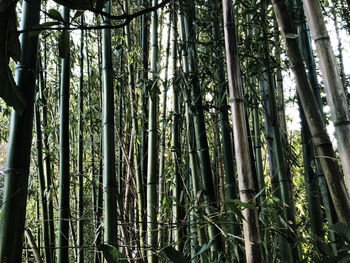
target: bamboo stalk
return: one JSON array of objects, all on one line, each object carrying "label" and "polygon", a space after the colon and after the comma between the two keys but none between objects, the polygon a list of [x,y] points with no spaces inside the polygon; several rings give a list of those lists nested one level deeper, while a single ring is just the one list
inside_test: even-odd
[{"label": "bamboo stalk", "polygon": [[[240,197],[243,202],[248,202],[255,206],[255,188],[253,174],[253,170],[251,166],[251,159],[247,132],[246,127],[246,120],[243,95],[243,87],[240,72],[240,64],[238,54],[234,21],[233,12],[233,5],[232,0],[223,0],[223,8],[224,26],[227,68],[230,97],[230,102],[232,113],[235,153],[237,166]],[[263,262],[257,212],[256,210],[246,208],[243,211],[244,218],[243,223],[243,228],[247,263]]]},{"label": "bamboo stalk", "polygon": [[328,33],[323,17],[322,11],[318,0],[303,0],[304,5],[312,37],[316,44],[317,54],[319,58],[320,67],[325,87],[326,97],[330,110],[335,129],[335,134],[337,141],[337,146],[344,174],[344,178],[347,185],[349,194],[350,192],[350,114],[348,108],[347,100],[343,85],[339,74],[338,69]]},{"label": "bamboo stalk", "polygon": [[350,201],[342,176],[341,171],[334,153],[331,142],[322,119],[315,97],[308,81],[305,69],[300,51],[298,47],[297,39],[294,37],[297,33],[292,23],[288,9],[284,0],[272,0],[273,6],[278,23],[281,29],[282,36],[287,48],[287,54],[290,60],[292,70],[296,80],[297,88],[306,119],[308,123],[318,157],[320,160],[334,204],[339,220],[349,225],[350,219]]}]

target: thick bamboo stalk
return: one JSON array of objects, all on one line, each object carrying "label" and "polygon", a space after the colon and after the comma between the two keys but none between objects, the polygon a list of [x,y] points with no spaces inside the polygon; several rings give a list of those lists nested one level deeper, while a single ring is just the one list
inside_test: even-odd
[{"label": "thick bamboo stalk", "polygon": [[[152,87],[150,87],[149,98],[149,121],[148,148],[147,181],[147,244],[150,248],[147,252],[148,263],[154,263],[158,262],[158,258],[152,250],[157,248],[158,235],[157,230],[157,208],[158,200],[157,195],[158,173],[157,169],[158,161],[157,141],[158,139],[157,129],[158,125],[157,117],[158,111],[158,91],[157,93],[158,81],[158,16],[157,11],[153,11],[151,15],[151,63]],[[158,0],[153,0],[152,2],[153,6],[158,4]]]},{"label": "thick bamboo stalk", "polygon": [[348,192],[350,192],[350,116],[345,91],[339,74],[338,69],[328,33],[323,17],[322,11],[318,0],[303,0],[304,6],[307,16],[312,37],[316,44],[317,52],[319,59],[319,63],[325,87],[326,97],[330,110],[335,129],[335,134],[337,141],[337,146],[343,169],[345,181],[348,187]]},{"label": "thick bamboo stalk", "polygon": [[[61,73],[60,96],[60,139],[59,143],[60,147],[59,184],[59,213],[58,236],[58,254],[57,263],[69,262],[69,235],[70,213],[70,166],[69,127],[69,107],[70,85],[70,57],[69,46],[68,51],[67,57],[61,60],[61,65],[62,69]],[[68,24],[69,20],[70,9],[66,7],[63,7],[63,17]]]},{"label": "thick bamboo stalk", "polygon": [[[3,199],[3,205],[1,210],[0,231],[0,262],[6,262],[17,263],[21,262],[24,226],[26,211],[26,207],[28,178],[30,163],[30,154],[32,137],[34,96],[35,86],[35,73],[37,57],[38,37],[29,37],[28,33],[21,34],[21,59],[17,65],[16,76],[16,84],[23,92],[26,103],[26,108],[22,115],[14,110],[12,112],[9,142],[6,166]],[[39,19],[40,1],[35,0],[33,1],[23,1],[23,15],[21,28],[26,29],[30,28],[34,25],[39,23]],[[1,23],[9,23],[3,18],[9,14],[14,15],[15,5],[11,5],[9,1],[3,1],[2,7],[6,6],[6,8],[1,9],[0,14]]]},{"label": "thick bamboo stalk", "polygon": [[305,69],[300,51],[298,47],[297,39],[294,37],[297,33],[292,23],[288,9],[284,0],[272,0],[274,11],[285,43],[287,48],[287,54],[291,63],[291,67],[295,77],[299,96],[302,104],[306,119],[308,123],[318,157],[320,160],[335,207],[339,220],[347,224],[350,222],[350,201],[342,176],[340,168],[335,157],[331,142],[322,119],[315,97],[308,81]]},{"label": "thick bamboo stalk", "polygon": [[[103,42],[102,49],[103,55],[102,59],[103,87],[103,194],[104,204],[103,208],[104,222],[104,240],[108,245],[117,246],[117,205],[116,201],[117,195],[117,186],[115,170],[115,149],[114,118],[114,98],[113,75],[111,37],[111,29],[102,29],[102,38]],[[110,9],[111,1],[107,1],[104,8],[105,12],[110,13]],[[104,17],[103,25],[111,25],[109,18]]]},{"label": "thick bamboo stalk", "polygon": [[[228,79],[230,95],[230,102],[232,113],[232,117],[234,136],[235,153],[237,166],[240,197],[243,202],[248,202],[255,206],[255,188],[253,175],[253,171],[251,165],[248,138],[246,127],[246,120],[243,95],[243,87],[240,72],[240,64],[238,54],[233,13],[233,5],[232,0],[223,0],[223,6],[224,28]],[[243,221],[243,227],[245,243],[246,259],[248,263],[263,262],[262,254],[257,211],[252,209],[244,209],[243,214],[245,218]]]},{"label": "thick bamboo stalk", "polygon": [[[230,126],[227,101],[227,83],[226,85],[224,66],[222,62],[224,58],[224,44],[220,41],[223,37],[223,33],[220,29],[220,24],[223,23],[219,21],[219,14],[221,11],[221,1],[217,1],[216,3],[213,3],[215,12],[213,13],[214,19],[212,32],[213,32],[215,51],[215,60],[214,60],[216,68],[215,70],[217,99],[217,105],[219,109],[220,134],[222,151],[222,156],[224,165],[225,183],[225,187],[224,192],[228,200],[233,200],[238,198],[237,188],[236,169],[234,165],[234,156],[231,138],[231,134],[232,130]],[[229,232],[238,237],[241,233],[240,225],[232,224],[229,228]],[[236,243],[239,252],[239,256],[234,255],[234,262],[239,261],[239,257],[244,257],[244,254]],[[235,217],[234,213],[229,213],[229,220],[234,223]],[[232,251],[231,251],[232,255],[236,254]],[[238,240],[236,240],[237,244]]]}]

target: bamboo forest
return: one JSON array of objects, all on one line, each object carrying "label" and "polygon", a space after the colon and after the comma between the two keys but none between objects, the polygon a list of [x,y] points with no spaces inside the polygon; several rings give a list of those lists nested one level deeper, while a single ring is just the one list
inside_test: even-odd
[{"label": "bamboo forest", "polygon": [[0,198],[0,263],[132,263],[215,263],[226,262],[239,263],[350,262],[350,39],[350,0],[42,0],[0,0]]}]

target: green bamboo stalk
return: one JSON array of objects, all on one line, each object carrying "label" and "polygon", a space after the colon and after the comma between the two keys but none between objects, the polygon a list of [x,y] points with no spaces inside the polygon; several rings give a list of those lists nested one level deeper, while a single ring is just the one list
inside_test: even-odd
[{"label": "green bamboo stalk", "polygon": [[[115,170],[115,155],[114,122],[114,98],[113,75],[111,41],[111,29],[102,29],[102,35],[103,43],[102,47],[103,55],[102,59],[103,87],[103,190],[104,208],[103,212],[104,220],[104,239],[105,243],[117,247],[117,205],[116,201],[117,195],[117,186]],[[110,10],[111,1],[107,1],[105,5],[104,11],[109,14]],[[104,17],[103,25],[107,26],[111,25],[109,18]]]},{"label": "green bamboo stalk", "polygon": [[[69,262],[69,234],[70,212],[70,172],[69,157],[70,153],[69,140],[69,107],[70,85],[70,54],[69,47],[67,47],[68,52],[67,57],[61,60],[61,66],[62,70],[61,72],[60,97],[60,130],[59,143],[60,147],[59,156],[59,208],[58,237],[58,255],[57,262],[60,263]],[[63,17],[67,24],[69,20],[70,9],[66,7],[63,7]]]},{"label": "green bamboo stalk", "polygon": [[[195,40],[196,40],[196,36],[194,24],[195,20],[195,8],[194,1],[190,0],[185,2],[185,9],[186,33],[186,38],[188,45],[188,73],[190,77],[188,79],[190,91],[190,101],[191,105],[189,109],[193,112],[192,114],[195,134],[196,142],[196,148],[201,176],[202,177],[203,189],[206,195],[208,202],[207,210],[209,218],[211,214],[210,209],[217,210],[217,205],[211,167],[211,162],[209,152],[202,101],[202,94],[199,81],[197,63],[198,58]],[[224,248],[220,233],[216,226],[210,223],[209,224],[209,238],[215,242],[211,249],[212,254],[219,252],[223,252]]]},{"label": "green bamboo stalk", "polygon": [[321,259],[317,258],[319,254],[323,255],[322,246],[322,239],[324,239],[323,222],[320,208],[321,206],[317,177],[312,167],[312,164],[315,158],[314,153],[310,131],[307,125],[304,113],[300,109],[301,122],[302,128],[301,133],[303,148],[303,155],[304,173],[306,185],[306,192],[308,203],[308,207],[310,219],[311,232],[315,237],[313,241],[316,254],[313,255],[313,262],[317,262]]},{"label": "green bamboo stalk", "polygon": [[[175,184],[173,195],[175,196],[176,200],[180,200],[181,192],[183,188],[183,182],[181,176],[181,165],[182,161],[181,146],[181,124],[180,101],[181,101],[180,97],[179,83],[178,79],[179,75],[179,70],[177,65],[178,59],[177,52],[178,54],[177,33],[177,18],[175,12],[176,8],[174,5],[174,13],[172,17],[173,21],[172,26],[172,45],[171,49],[172,55],[172,88],[173,92],[172,101],[173,106],[172,141],[172,148],[174,176],[174,186]],[[176,249],[181,251],[182,245],[179,241],[183,239],[181,228],[181,220],[183,220],[183,212],[180,205],[174,202],[173,207],[173,222],[175,222],[175,226],[173,231],[174,241],[176,243]]]},{"label": "green bamboo stalk", "polygon": [[[200,181],[200,177],[198,165],[198,161],[196,151],[196,142],[194,132],[192,112],[190,110],[190,96],[187,88],[184,94],[185,109],[186,127],[186,132],[187,144],[189,156],[189,165],[191,172],[191,180],[193,195],[195,199],[198,195],[199,191],[201,190]],[[186,34],[185,23],[185,19],[183,13],[183,11],[180,7],[179,14],[180,30],[180,34],[182,46],[181,50],[182,58],[183,72],[187,75],[189,72],[188,57],[188,53],[185,49]],[[197,227],[198,241],[199,246],[203,246],[207,241],[204,230],[205,229]],[[190,221],[192,230],[195,227],[191,224],[194,224],[198,226],[204,222],[201,218],[196,218],[196,220]],[[203,252],[200,256],[202,262],[208,262]],[[195,200],[194,207],[195,211],[197,211],[199,203]],[[184,84],[187,85],[187,83]]]},{"label": "green bamboo stalk", "polygon": [[[99,246],[102,242],[102,240],[103,210],[103,162],[102,158],[100,158],[97,185],[97,200],[95,209],[96,217],[96,228],[95,232],[96,240],[96,246]],[[94,258],[94,262],[97,263],[101,263],[102,255],[96,250],[95,249]],[[101,156],[103,155],[103,133],[101,133],[100,140],[100,147],[99,151]]]},{"label": "green bamboo stalk", "polygon": [[[313,254],[313,261],[319,261],[318,255],[322,254],[320,243],[324,238],[322,216],[320,206],[320,196],[316,174],[312,167],[313,162],[315,162],[314,149],[312,143],[312,138],[299,100],[298,99],[302,127],[301,130],[301,135],[303,150],[303,154],[304,174],[306,185],[306,191],[311,227],[311,232],[314,236],[314,247],[317,254]],[[304,58],[308,61],[308,56],[313,56],[312,53],[307,55],[307,42],[303,35],[303,27],[305,27],[303,9],[299,8],[295,0],[290,0],[289,5],[294,9],[293,17],[303,22],[297,27],[299,37],[298,40],[299,47],[303,54]],[[313,81],[312,76],[313,72],[311,71],[308,75],[311,86],[315,80],[316,84],[317,82],[317,77]]]},{"label": "green bamboo stalk", "polygon": [[[323,114],[323,107],[320,94],[320,88],[317,77],[316,66],[315,60],[312,49],[310,33],[307,22],[306,23],[304,12],[301,7],[297,14],[301,17],[302,23],[298,27],[298,34],[300,37],[300,44],[302,51],[303,56],[305,61],[308,74],[308,78],[317,102],[318,107],[320,110],[321,114]],[[319,194],[321,195],[327,219],[329,225],[334,225],[332,224],[338,220],[334,220],[336,216],[333,212],[334,208],[331,198],[330,200],[329,192],[322,169],[319,158],[315,158],[315,150],[313,146],[309,143],[308,147],[313,147],[312,152],[313,157],[309,157],[315,160],[316,168],[316,177],[318,182],[319,188]],[[333,231],[329,231],[329,237],[331,241],[335,243],[335,234]],[[332,247],[334,254],[337,254],[336,247],[334,243],[332,245]],[[301,4],[301,1],[299,0],[297,4]],[[306,122],[304,127],[308,127]],[[318,229],[318,225],[313,228]]]},{"label": "green bamboo stalk", "polygon": [[272,1],[273,6],[278,23],[281,29],[282,36],[287,48],[287,54],[290,60],[292,70],[296,80],[298,92],[301,102],[310,130],[316,150],[317,154],[320,158],[321,163],[334,204],[339,220],[349,225],[350,219],[350,200],[342,177],[340,168],[337,163],[330,139],[327,133],[315,98],[311,87],[308,81],[300,50],[299,51],[297,39],[288,37],[288,36],[297,34],[296,30],[292,24],[290,14],[285,2],[283,1]]},{"label": "green bamboo stalk", "polygon": [[[138,201],[139,207],[138,209],[139,219],[141,219],[144,208],[144,197],[142,179],[140,162],[140,158],[138,132],[138,126],[137,99],[137,89],[135,86],[134,65],[132,56],[132,36],[129,24],[125,28],[125,32],[128,56],[132,60],[127,62],[128,68],[128,84],[130,92],[131,100],[131,110],[132,128],[133,152],[133,162],[136,180],[136,186],[138,194]],[[129,10],[128,0],[124,0],[124,9],[128,14]],[[139,224],[141,228],[139,233],[143,233],[143,224]],[[143,238],[140,234],[140,240],[143,244]],[[125,200],[126,207],[128,204],[127,200]],[[128,186],[127,189],[131,189]]]},{"label": "green bamboo stalk", "polygon": [[[21,262],[24,226],[26,210],[27,189],[29,169],[33,122],[33,113],[35,85],[35,74],[37,55],[38,37],[29,37],[28,33],[21,34],[21,57],[17,67],[16,84],[23,92],[24,97],[26,101],[26,108],[22,115],[14,110],[12,112],[10,133],[5,176],[3,199],[0,224],[0,262],[10,262],[17,263]],[[39,23],[39,19],[40,1],[23,1],[23,8],[21,29],[27,29]],[[0,17],[10,14],[15,16],[15,6],[9,1],[2,1],[1,6]],[[6,19],[1,22],[8,23]]]},{"label": "green bamboo stalk", "polygon": [[[269,46],[268,46],[266,14],[266,0],[262,4],[262,34],[264,46],[264,52],[263,57],[265,64],[263,67],[263,78],[262,93],[266,93],[264,97],[268,105],[268,110],[265,116],[270,119],[272,128],[271,135],[273,138],[273,152],[276,161],[278,177],[282,201],[286,204],[283,208],[284,220],[289,223],[289,226],[293,229],[295,229],[294,203],[291,188],[291,178],[289,178],[287,171],[285,155],[284,155],[279,123],[277,113],[275,94],[275,84],[272,75],[270,63]],[[286,262],[297,262],[299,257],[298,252],[298,246],[295,245],[295,236],[287,229],[287,239],[281,234],[281,244],[283,251],[281,254],[282,259]]]},{"label": "green bamboo stalk", "polygon": [[[48,127],[47,120],[47,102],[45,94],[46,88],[46,70],[43,75],[43,70],[39,70],[39,97],[41,102],[42,118],[42,122],[44,130],[43,137],[43,146],[45,150],[43,153],[44,167],[45,183],[45,187],[47,194],[51,194],[53,186],[52,187],[51,172],[51,161],[50,154],[49,139],[48,132],[45,132],[45,128]],[[54,225],[53,202],[53,198],[49,198],[48,203],[47,201],[48,209],[49,235],[49,239],[51,254],[51,258],[49,262],[55,262],[55,234]],[[46,69],[46,57],[46,52],[44,52],[44,68]],[[44,42],[44,49],[46,45]],[[41,59],[39,63],[41,64]]]},{"label": "green bamboo stalk", "polygon": [[[145,237],[146,221],[144,216],[146,213],[146,185],[147,177],[148,147],[148,98],[148,89],[147,91],[149,85],[148,81],[149,61],[149,38],[150,32],[148,24],[149,14],[143,14],[141,17],[141,59],[142,65],[141,76],[141,80],[143,83],[141,93],[141,117],[143,121],[141,123],[141,134],[140,157],[141,180],[143,187],[139,194],[139,200],[143,200],[143,203],[139,203],[139,223],[141,255],[146,258],[145,244],[146,236]],[[146,8],[148,6],[149,0],[141,0],[141,4]]]},{"label": "green bamboo stalk", "polygon": [[[158,200],[157,195],[158,173],[157,168],[157,161],[158,157],[157,144],[158,137],[157,132],[158,123],[157,119],[158,109],[158,60],[158,16],[157,11],[153,11],[151,15],[151,75],[152,85],[149,91],[149,111],[148,118],[149,122],[148,147],[147,181],[147,244],[149,248],[147,252],[148,263],[154,263],[158,262],[158,258],[153,250],[157,248],[157,204]],[[153,6],[158,4],[158,0],[153,0],[152,2]]]},{"label": "green bamboo stalk", "polygon": [[[46,186],[45,182],[45,178],[43,164],[43,150],[42,141],[41,122],[40,118],[39,105],[36,104],[34,112],[35,126],[36,137],[37,155],[37,163],[39,179],[39,190],[40,194],[41,212],[42,218],[41,223],[43,234],[44,241],[45,261],[50,263],[52,258],[51,254],[49,234],[48,208],[47,199],[45,192]],[[39,245],[40,248],[40,244]]]},{"label": "green bamboo stalk", "polygon": [[[225,188],[226,198],[229,200],[233,200],[238,198],[237,187],[237,183],[235,173],[236,171],[234,165],[234,155],[232,149],[230,126],[228,114],[227,93],[227,87],[225,83],[225,74],[222,62],[223,56],[223,46],[220,40],[222,37],[219,28],[220,23],[218,18],[221,11],[221,5],[219,2],[214,5],[215,10],[214,17],[218,20],[213,22],[213,30],[212,30],[214,38],[215,54],[216,76],[217,86],[216,91],[218,95],[217,101],[218,101],[217,105],[220,110],[219,114],[221,143],[222,147],[224,165],[225,175]],[[238,224],[232,224],[229,229],[230,233],[238,237],[241,233],[241,230]],[[234,213],[229,213],[229,221],[235,222]],[[235,262],[240,259],[234,258]],[[240,254],[243,251],[239,250]]]},{"label": "green bamboo stalk", "polygon": [[[82,29],[80,39],[81,43],[80,50],[80,65],[79,88],[79,109],[78,132],[77,169],[79,179],[78,200],[78,215],[77,230],[78,238],[77,236],[78,254],[78,263],[84,263],[84,252],[83,248],[84,242],[84,223],[83,219],[84,215],[84,179],[83,156],[84,147],[83,140],[83,127],[84,119],[83,115],[84,101],[84,32]],[[81,18],[81,24],[84,24],[84,15]]]},{"label": "green bamboo stalk", "polygon": [[[169,15],[168,31],[165,60],[165,67],[164,71],[165,77],[163,83],[162,101],[161,103],[162,107],[161,114],[161,128],[160,143],[159,164],[160,162],[159,169],[159,193],[158,197],[159,209],[159,231],[158,238],[160,247],[163,247],[164,243],[164,234],[166,231],[162,227],[162,223],[164,223],[163,216],[164,218],[164,207],[162,203],[166,193],[165,192],[165,174],[164,170],[165,160],[166,135],[167,125],[167,105],[168,83],[168,75],[170,48],[171,24],[171,19]],[[174,190],[176,191],[177,185],[176,177],[174,181],[175,186]],[[179,233],[178,230],[176,232],[177,224],[175,224],[174,233]],[[173,240],[178,244],[179,240]],[[178,193],[176,197],[179,197]],[[174,218],[176,216],[174,212]],[[178,201],[181,199],[179,198]]]}]

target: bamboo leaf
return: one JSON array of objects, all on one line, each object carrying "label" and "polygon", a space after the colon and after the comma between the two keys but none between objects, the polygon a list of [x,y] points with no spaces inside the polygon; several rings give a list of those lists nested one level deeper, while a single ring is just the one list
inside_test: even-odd
[{"label": "bamboo leaf", "polygon": [[292,33],[288,33],[287,35],[286,33],[286,38],[293,39],[297,38],[299,36],[296,34]]},{"label": "bamboo leaf", "polygon": [[118,249],[112,246],[106,244],[102,244],[98,246],[98,248],[101,252],[102,251],[104,257],[108,263],[128,263],[125,256],[121,253],[120,253]]},{"label": "bamboo leaf", "polygon": [[328,229],[332,231],[333,231],[341,237],[346,241],[349,243],[350,243],[350,231],[349,227],[345,224],[341,222],[337,222]]},{"label": "bamboo leaf", "polygon": [[184,263],[189,262],[181,253],[172,247],[167,247],[163,250],[165,254],[172,263]]},{"label": "bamboo leaf", "polygon": [[234,200],[227,200],[227,205],[231,206],[233,205],[238,206],[244,208],[256,210],[258,209],[253,205],[249,203],[245,202],[243,202],[237,199],[232,199]]},{"label": "bamboo leaf", "polygon": [[72,19],[73,20],[77,19],[78,18],[83,15],[84,11],[85,10],[77,10],[74,15]]},{"label": "bamboo leaf", "polygon": [[213,240],[210,240],[210,241],[202,246],[199,251],[195,254],[191,260],[200,255],[210,248],[213,244],[214,243]]},{"label": "bamboo leaf", "polygon": [[48,15],[49,17],[64,23],[66,22],[60,13],[60,12],[55,9],[51,9],[49,10],[48,11]]},{"label": "bamboo leaf", "polygon": [[60,35],[58,44],[59,52],[59,56],[64,59],[65,57],[66,59],[69,53],[69,32],[67,30],[63,30]]}]

